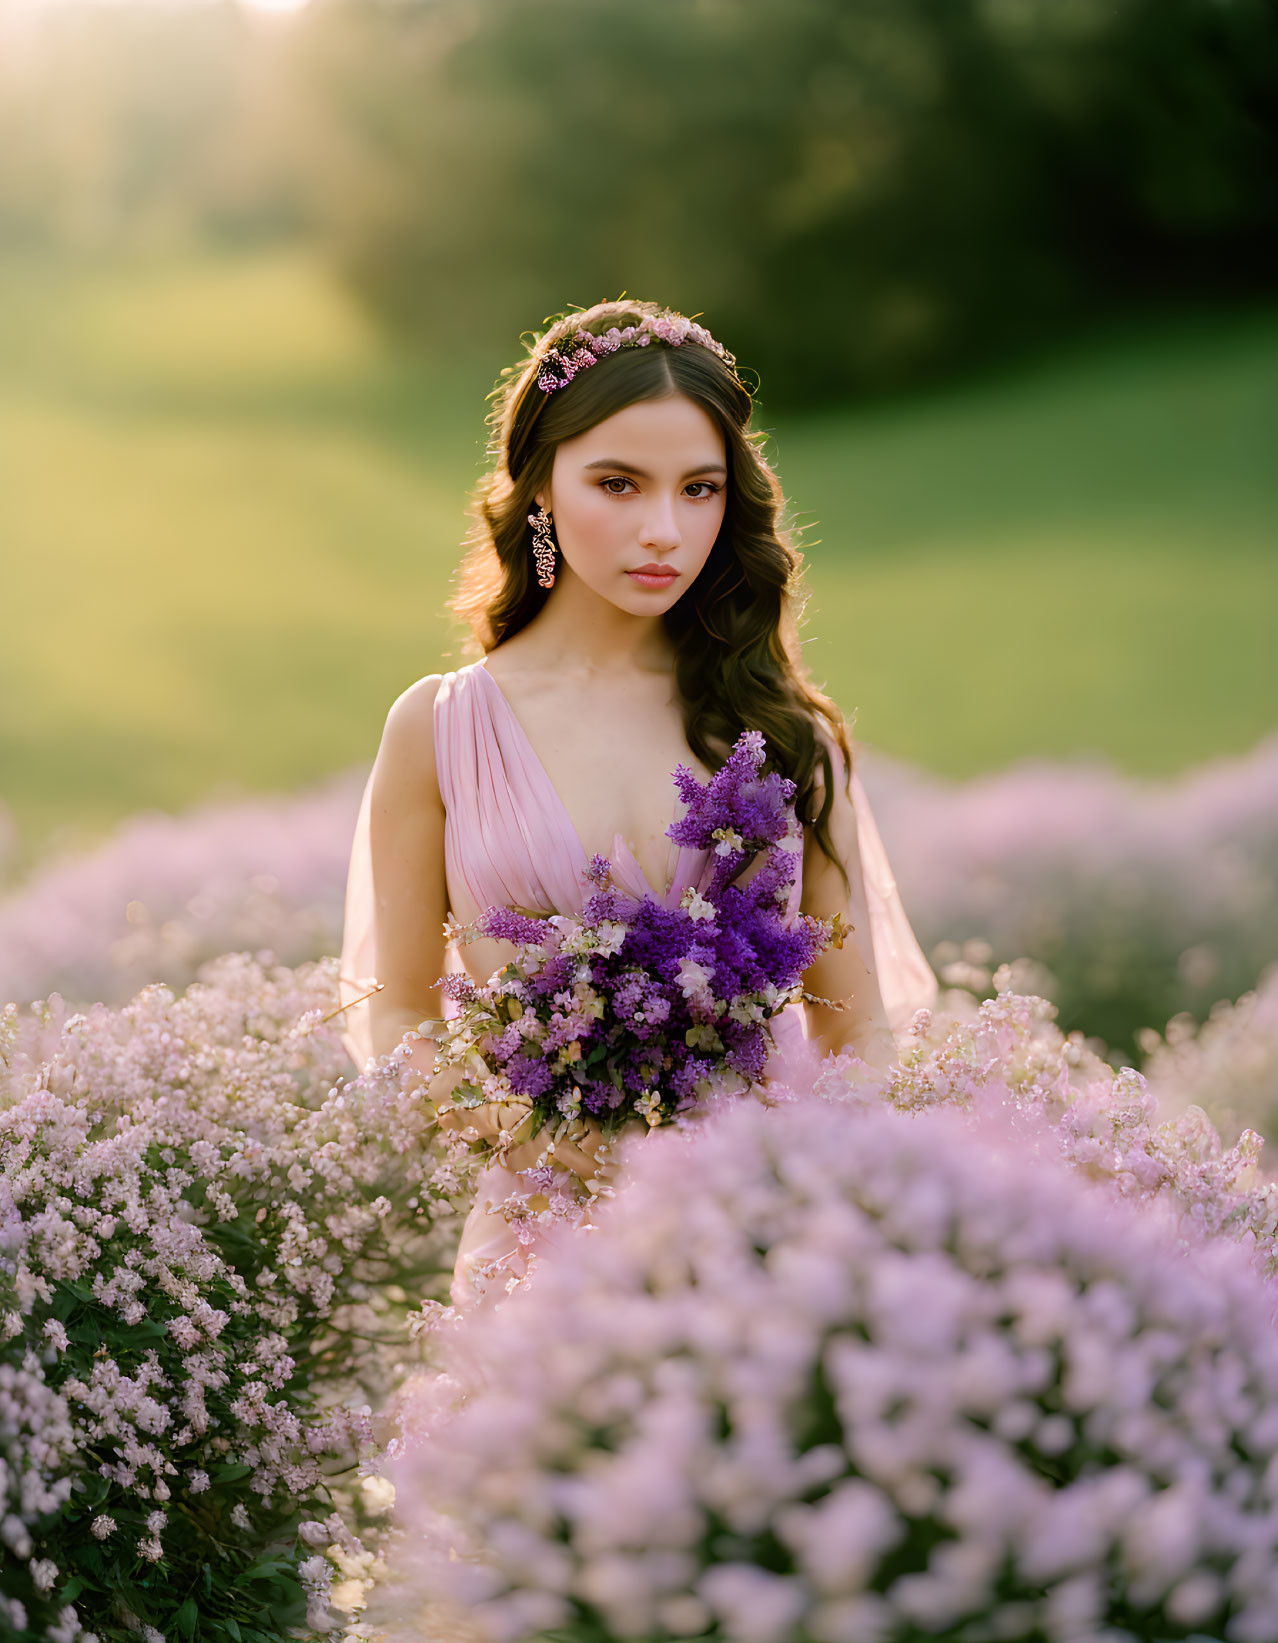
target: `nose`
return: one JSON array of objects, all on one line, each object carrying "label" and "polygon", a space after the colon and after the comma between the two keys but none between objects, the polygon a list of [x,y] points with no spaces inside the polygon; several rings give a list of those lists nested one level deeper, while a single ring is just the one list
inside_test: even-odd
[{"label": "nose", "polygon": [[642,546],[658,551],[664,550],[673,551],[681,544],[681,536],[676,519],[673,499],[655,496],[651,497],[642,522],[639,539]]}]

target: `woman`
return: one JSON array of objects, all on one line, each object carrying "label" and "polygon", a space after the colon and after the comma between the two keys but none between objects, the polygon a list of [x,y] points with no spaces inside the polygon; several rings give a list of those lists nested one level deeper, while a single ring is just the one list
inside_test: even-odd
[{"label": "woman", "polygon": [[[347,1043],[357,1063],[391,1050],[441,1008],[437,983],[448,961],[483,981],[507,959],[501,944],[483,940],[446,955],[442,925],[450,912],[465,923],[492,901],[563,914],[580,911],[588,858],[606,855],[624,887],[668,897],[679,885],[681,851],[665,835],[675,817],[671,773],[681,761],[706,780],[744,729],[763,731],[771,768],[794,780],[804,833],[800,907],[824,919],[841,913],[852,934],[805,973],[807,1005],[792,1005],[775,1026],[779,1046],[805,1036],[819,1053],[848,1049],[883,1067],[895,1059],[895,1032],[935,996],[935,982],[906,921],[858,779],[840,711],[806,679],[797,642],[799,556],[783,528],[784,497],[750,427],[752,400],[730,354],[705,329],[650,303],[612,301],[557,320],[499,386],[491,415],[490,466],[472,497],[473,528],[453,609],[470,627],[484,655],[468,667],[419,679],[392,704],[361,810],[352,852],[342,964]],[[461,1241],[453,1299],[472,1300],[481,1277],[522,1268],[511,1229],[490,1208],[541,1149],[535,1139],[487,1166]],[[601,1128],[588,1114],[552,1156],[585,1178],[595,1171]],[[433,1074],[434,1043],[422,1038],[410,1050],[434,1103],[446,1102],[459,1074]],[[480,1114],[489,1134],[523,1114],[491,1107]],[[440,1121],[457,1127],[476,1116],[445,1108]]]}]

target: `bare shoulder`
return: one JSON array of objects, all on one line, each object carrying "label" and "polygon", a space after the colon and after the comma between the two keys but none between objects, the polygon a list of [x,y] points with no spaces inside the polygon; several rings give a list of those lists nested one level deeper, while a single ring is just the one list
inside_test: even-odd
[{"label": "bare shoulder", "polygon": [[377,757],[377,785],[384,793],[401,792],[431,796],[438,801],[438,782],[435,758],[434,706],[444,675],[436,673],[419,678],[396,698],[388,712]]},{"label": "bare shoulder", "polygon": [[440,672],[421,677],[406,688],[393,702],[388,714],[388,724],[403,725],[411,729],[430,729],[433,737],[433,714],[434,704],[444,677]]}]

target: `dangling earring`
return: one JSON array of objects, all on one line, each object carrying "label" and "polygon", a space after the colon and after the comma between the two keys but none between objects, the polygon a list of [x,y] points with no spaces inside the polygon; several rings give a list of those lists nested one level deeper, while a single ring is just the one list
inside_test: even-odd
[{"label": "dangling earring", "polygon": [[551,517],[542,506],[536,514],[528,514],[528,521],[534,528],[534,555],[539,585],[548,589],[554,585],[555,544],[551,532]]}]

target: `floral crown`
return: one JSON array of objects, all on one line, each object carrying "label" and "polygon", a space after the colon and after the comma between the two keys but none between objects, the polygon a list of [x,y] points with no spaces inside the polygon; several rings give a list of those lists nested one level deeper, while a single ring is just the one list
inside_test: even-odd
[{"label": "floral crown", "polygon": [[654,338],[675,347],[690,341],[712,350],[731,368],[735,367],[735,357],[702,326],[680,314],[667,312],[657,316],[644,315],[639,323],[597,334],[583,329],[548,349],[539,363],[537,385],[545,394],[566,386],[577,373],[595,364],[598,360],[624,348],[648,346]]}]

